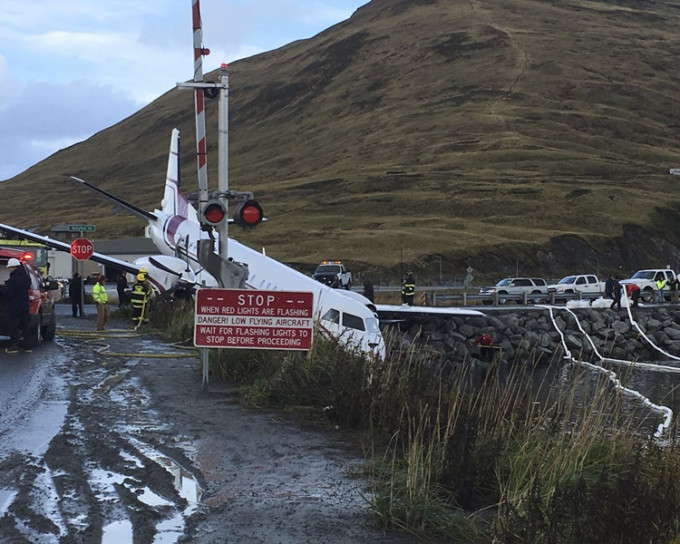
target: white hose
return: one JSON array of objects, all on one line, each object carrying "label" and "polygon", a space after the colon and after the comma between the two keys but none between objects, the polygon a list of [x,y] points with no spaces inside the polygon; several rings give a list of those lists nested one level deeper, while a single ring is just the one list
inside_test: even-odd
[{"label": "white hose", "polygon": [[[575,364],[580,364],[589,368],[606,374],[615,388],[625,393],[642,401],[643,405],[665,416],[663,423],[659,424],[654,435],[655,438],[660,438],[670,427],[673,415],[673,412],[671,408],[654,404],[649,398],[644,396],[638,391],[625,387],[620,381],[615,373],[598,365],[577,360],[572,356],[567,346],[563,332],[559,328],[555,320],[553,310],[555,307],[548,305],[540,305],[536,306],[547,309],[554,327],[560,335],[563,348],[565,352],[565,357]],[[644,368],[655,367],[659,369],[660,365],[652,365],[616,359],[606,358],[600,354],[591,337],[585,331],[582,327],[580,321],[575,313],[571,309],[565,308],[574,318],[578,328],[592,346],[594,352],[600,360]],[[665,352],[653,344],[649,339],[641,330],[633,318],[629,307],[627,307],[630,321],[647,341],[653,346],[663,353]],[[680,369],[673,367],[664,367],[675,372],[680,372]],[[677,360],[677,357],[672,357]]]}]

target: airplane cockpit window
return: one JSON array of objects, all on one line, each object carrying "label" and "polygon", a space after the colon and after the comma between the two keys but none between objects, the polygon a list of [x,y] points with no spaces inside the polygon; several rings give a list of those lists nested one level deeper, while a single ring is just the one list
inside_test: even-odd
[{"label": "airplane cockpit window", "polygon": [[362,318],[348,313],[343,313],[343,326],[354,329],[362,331],[366,330],[365,329],[364,322]]},{"label": "airplane cockpit window", "polygon": [[337,324],[339,324],[340,321],[339,316],[340,318],[340,313],[338,310],[331,308],[320,318],[323,320],[328,321]]},{"label": "airplane cockpit window", "polygon": [[367,318],[365,321],[366,325],[366,329],[369,333],[373,333],[375,334],[380,333],[379,322],[380,321],[376,318]]}]

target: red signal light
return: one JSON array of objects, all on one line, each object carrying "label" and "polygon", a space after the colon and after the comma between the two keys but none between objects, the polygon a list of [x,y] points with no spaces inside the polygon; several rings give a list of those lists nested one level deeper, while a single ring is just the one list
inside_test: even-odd
[{"label": "red signal light", "polygon": [[216,226],[222,223],[226,217],[226,209],[223,203],[215,200],[206,203],[203,209],[203,222],[212,226]]},{"label": "red signal light", "polygon": [[262,209],[258,202],[254,200],[247,200],[237,205],[234,211],[233,216],[234,223],[242,227],[253,227],[259,224],[264,218],[264,214]]},{"label": "red signal light", "polygon": [[23,261],[29,261],[34,259],[34,255],[30,252],[24,252],[21,259]]}]

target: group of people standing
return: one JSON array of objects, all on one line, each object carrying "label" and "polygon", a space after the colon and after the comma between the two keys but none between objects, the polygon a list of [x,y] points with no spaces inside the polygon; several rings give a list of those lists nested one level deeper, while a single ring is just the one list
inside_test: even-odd
[{"label": "group of people standing", "polygon": [[[20,344],[26,353],[32,351],[32,340],[30,332],[29,291],[31,287],[31,278],[19,259],[11,257],[6,265],[10,272],[4,287],[3,293],[7,303],[9,322],[9,335],[10,345],[4,349],[6,353],[18,353]],[[152,288],[145,269],[141,269],[136,277],[136,281],[132,288],[129,301],[133,311],[133,321],[137,321],[139,326],[143,321],[148,321],[147,302],[152,292]],[[106,288],[106,279],[105,275],[100,275],[92,290],[92,297],[97,309],[97,330],[103,331],[109,317],[108,294]],[[83,279],[77,271],[71,279],[69,286],[69,296],[71,300],[73,317],[83,317]],[[127,284],[126,274],[122,273],[117,283],[119,299],[119,305],[125,305],[128,301],[125,291]]]},{"label": "group of people standing", "polygon": [[[676,278],[670,277],[667,281],[664,276],[660,274],[655,277],[655,283],[657,290],[657,302],[661,303],[665,302],[665,294],[666,288],[670,292],[671,302],[678,303],[678,287],[680,283]],[[607,278],[605,285],[605,298],[612,299],[611,309],[617,308],[621,310],[621,299],[624,286],[621,284],[617,275],[613,274]],[[625,284],[626,294],[628,298],[632,301],[632,307],[639,307],[640,290],[639,286],[632,282]]]},{"label": "group of people standing", "polygon": [[[133,321],[141,322],[148,319],[146,308],[148,299],[152,292],[151,284],[147,277],[147,271],[142,268],[136,276],[136,280],[129,295],[127,294],[128,285],[126,272],[121,273],[117,280],[117,290],[120,307],[130,304],[133,310]],[[109,303],[106,285],[106,279],[105,275],[100,275],[92,290],[92,297],[97,310],[97,330],[103,330],[109,318]],[[83,280],[77,271],[71,280],[69,287],[69,296],[72,300],[72,317],[83,317]]]}]

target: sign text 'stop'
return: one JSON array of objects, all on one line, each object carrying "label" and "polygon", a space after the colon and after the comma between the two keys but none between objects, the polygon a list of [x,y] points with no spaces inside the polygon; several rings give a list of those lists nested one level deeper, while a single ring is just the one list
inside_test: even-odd
[{"label": "sign text 'stop'", "polygon": [[94,251],[93,245],[91,241],[85,238],[80,238],[73,241],[70,246],[70,252],[73,257],[77,260],[87,260],[93,255]]},{"label": "sign text 'stop'", "polygon": [[314,322],[313,317],[313,294],[309,292],[272,291],[225,289],[199,289],[196,295],[194,344],[198,347],[223,347],[261,349],[282,349],[307,350],[311,348]]}]

